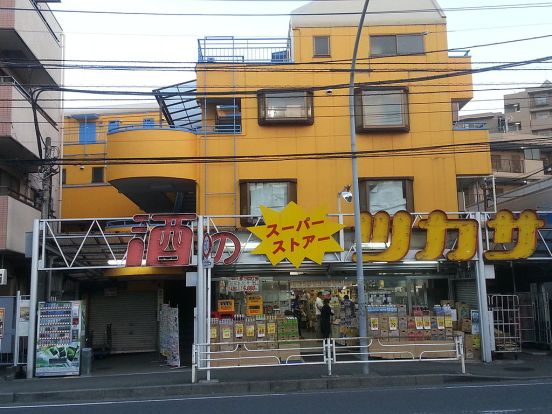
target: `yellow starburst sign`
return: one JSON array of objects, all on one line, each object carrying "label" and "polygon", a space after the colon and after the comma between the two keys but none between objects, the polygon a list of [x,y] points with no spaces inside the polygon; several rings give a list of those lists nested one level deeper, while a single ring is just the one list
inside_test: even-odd
[{"label": "yellow starburst sign", "polygon": [[266,255],[272,264],[276,265],[287,258],[297,269],[306,257],[319,264],[322,263],[325,253],[343,251],[339,244],[332,236],[345,226],[328,220],[326,211],[322,208],[309,212],[292,201],[281,212],[262,206],[260,207],[266,225],[247,228],[262,241],[251,253]]}]

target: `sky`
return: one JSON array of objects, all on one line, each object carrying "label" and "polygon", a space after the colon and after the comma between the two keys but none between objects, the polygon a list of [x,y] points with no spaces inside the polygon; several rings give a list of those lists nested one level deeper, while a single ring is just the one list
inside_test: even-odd
[{"label": "sky", "polygon": [[[280,1],[259,0],[255,1],[213,0],[97,0],[93,2],[84,2],[77,0],[62,0],[60,4],[51,3],[51,8],[59,11],[55,14],[65,32],[65,58],[70,64],[72,60],[103,61],[146,61],[150,62],[171,61],[195,62],[197,58],[197,39],[207,36],[266,37],[284,37],[288,35],[289,17],[283,16],[230,17],[146,16],[73,13],[68,11],[83,10],[170,13],[244,13],[285,14],[308,2],[284,0]],[[552,34],[552,3],[545,7],[497,10],[446,11],[449,35],[449,48],[467,48],[474,45]],[[69,69],[64,72],[66,87],[104,89],[147,90],[182,82],[195,78],[192,71],[105,71]],[[504,71],[473,75],[475,89],[503,89],[497,91],[475,92],[473,101],[464,108],[463,113],[502,111],[502,94],[540,84],[547,79],[552,80],[552,62],[526,67],[533,70]],[[519,61],[552,55],[552,38],[493,46],[469,48],[473,62]],[[536,4],[536,0],[438,0],[443,9],[485,5]],[[78,100],[84,95],[67,95],[66,107],[105,106],[111,103],[86,96],[88,101]]]}]

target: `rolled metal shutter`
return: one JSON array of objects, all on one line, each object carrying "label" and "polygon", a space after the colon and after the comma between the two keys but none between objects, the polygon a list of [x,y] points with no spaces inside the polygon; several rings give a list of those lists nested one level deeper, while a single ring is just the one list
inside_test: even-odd
[{"label": "rolled metal shutter", "polygon": [[93,348],[102,347],[106,342],[106,326],[111,323],[112,339],[111,353],[151,352],[156,351],[157,345],[158,328],[157,323],[157,293],[153,291],[143,291],[137,292],[119,291],[116,296],[105,296],[101,291],[90,296],[89,315],[89,329],[93,331]]},{"label": "rolled metal shutter", "polygon": [[478,297],[476,279],[461,279],[455,281],[455,298],[457,302],[463,302],[469,305],[473,309],[479,309],[479,304]]}]

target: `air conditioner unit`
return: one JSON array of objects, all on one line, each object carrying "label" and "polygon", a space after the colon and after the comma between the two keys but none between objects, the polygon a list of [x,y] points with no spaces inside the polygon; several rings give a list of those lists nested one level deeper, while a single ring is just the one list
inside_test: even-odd
[{"label": "air conditioner unit", "polygon": [[7,270],[5,269],[0,269],[0,286],[3,285],[7,285]]}]

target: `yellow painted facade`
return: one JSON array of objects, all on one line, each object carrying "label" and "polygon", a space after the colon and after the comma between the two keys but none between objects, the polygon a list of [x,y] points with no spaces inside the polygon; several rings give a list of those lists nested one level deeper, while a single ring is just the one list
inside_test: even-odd
[{"label": "yellow painted facade", "polygon": [[[64,157],[116,158],[183,157],[234,157],[270,155],[320,154],[346,153],[351,150],[349,124],[348,94],[349,70],[356,27],[334,27],[330,28],[297,28],[292,31],[294,64],[251,65],[247,64],[225,64],[223,69],[212,63],[197,64],[197,93],[233,92],[241,107],[241,132],[234,134],[194,134],[177,130],[151,129],[133,129],[107,135],[107,143],[79,145],[70,134],[66,134]],[[473,145],[488,142],[487,130],[453,131],[453,102],[468,102],[472,97],[472,77],[468,74],[427,80],[419,79],[471,69],[470,57],[453,58],[448,55],[446,24],[405,26],[370,26],[363,30],[356,83],[381,83],[408,88],[410,130],[406,132],[374,132],[357,134],[357,151],[362,152],[384,151],[386,156],[359,157],[359,178],[409,178],[413,181],[414,211],[427,212],[437,210],[458,211],[457,178],[464,176],[484,176],[491,173],[489,150],[472,151]],[[130,216],[142,210],[107,183],[115,179],[149,177],[183,178],[196,182],[198,213],[206,215],[240,215],[240,180],[297,180],[297,204],[307,209],[322,207],[337,213],[337,194],[346,185],[352,184],[351,159],[341,158],[301,160],[293,159],[268,162],[184,163],[107,165],[106,170],[106,185],[90,185],[91,166],[68,166],[61,213],[64,218],[95,216],[111,217]],[[310,125],[258,125],[257,91],[263,89],[291,89],[314,88],[314,123]],[[375,35],[424,33],[425,55],[369,58],[369,35]],[[330,36],[331,57],[313,58],[313,36]],[[131,124],[149,114],[135,113],[124,116],[111,114],[99,117],[104,124],[115,118]],[[422,149],[436,146],[441,148],[419,154],[398,154],[395,150]],[[78,129],[77,121],[68,118],[66,124],[69,131]],[[206,113],[204,124],[214,123],[214,113]],[[352,204],[343,203],[343,213],[352,213]],[[230,223],[240,227],[239,220]]]}]

